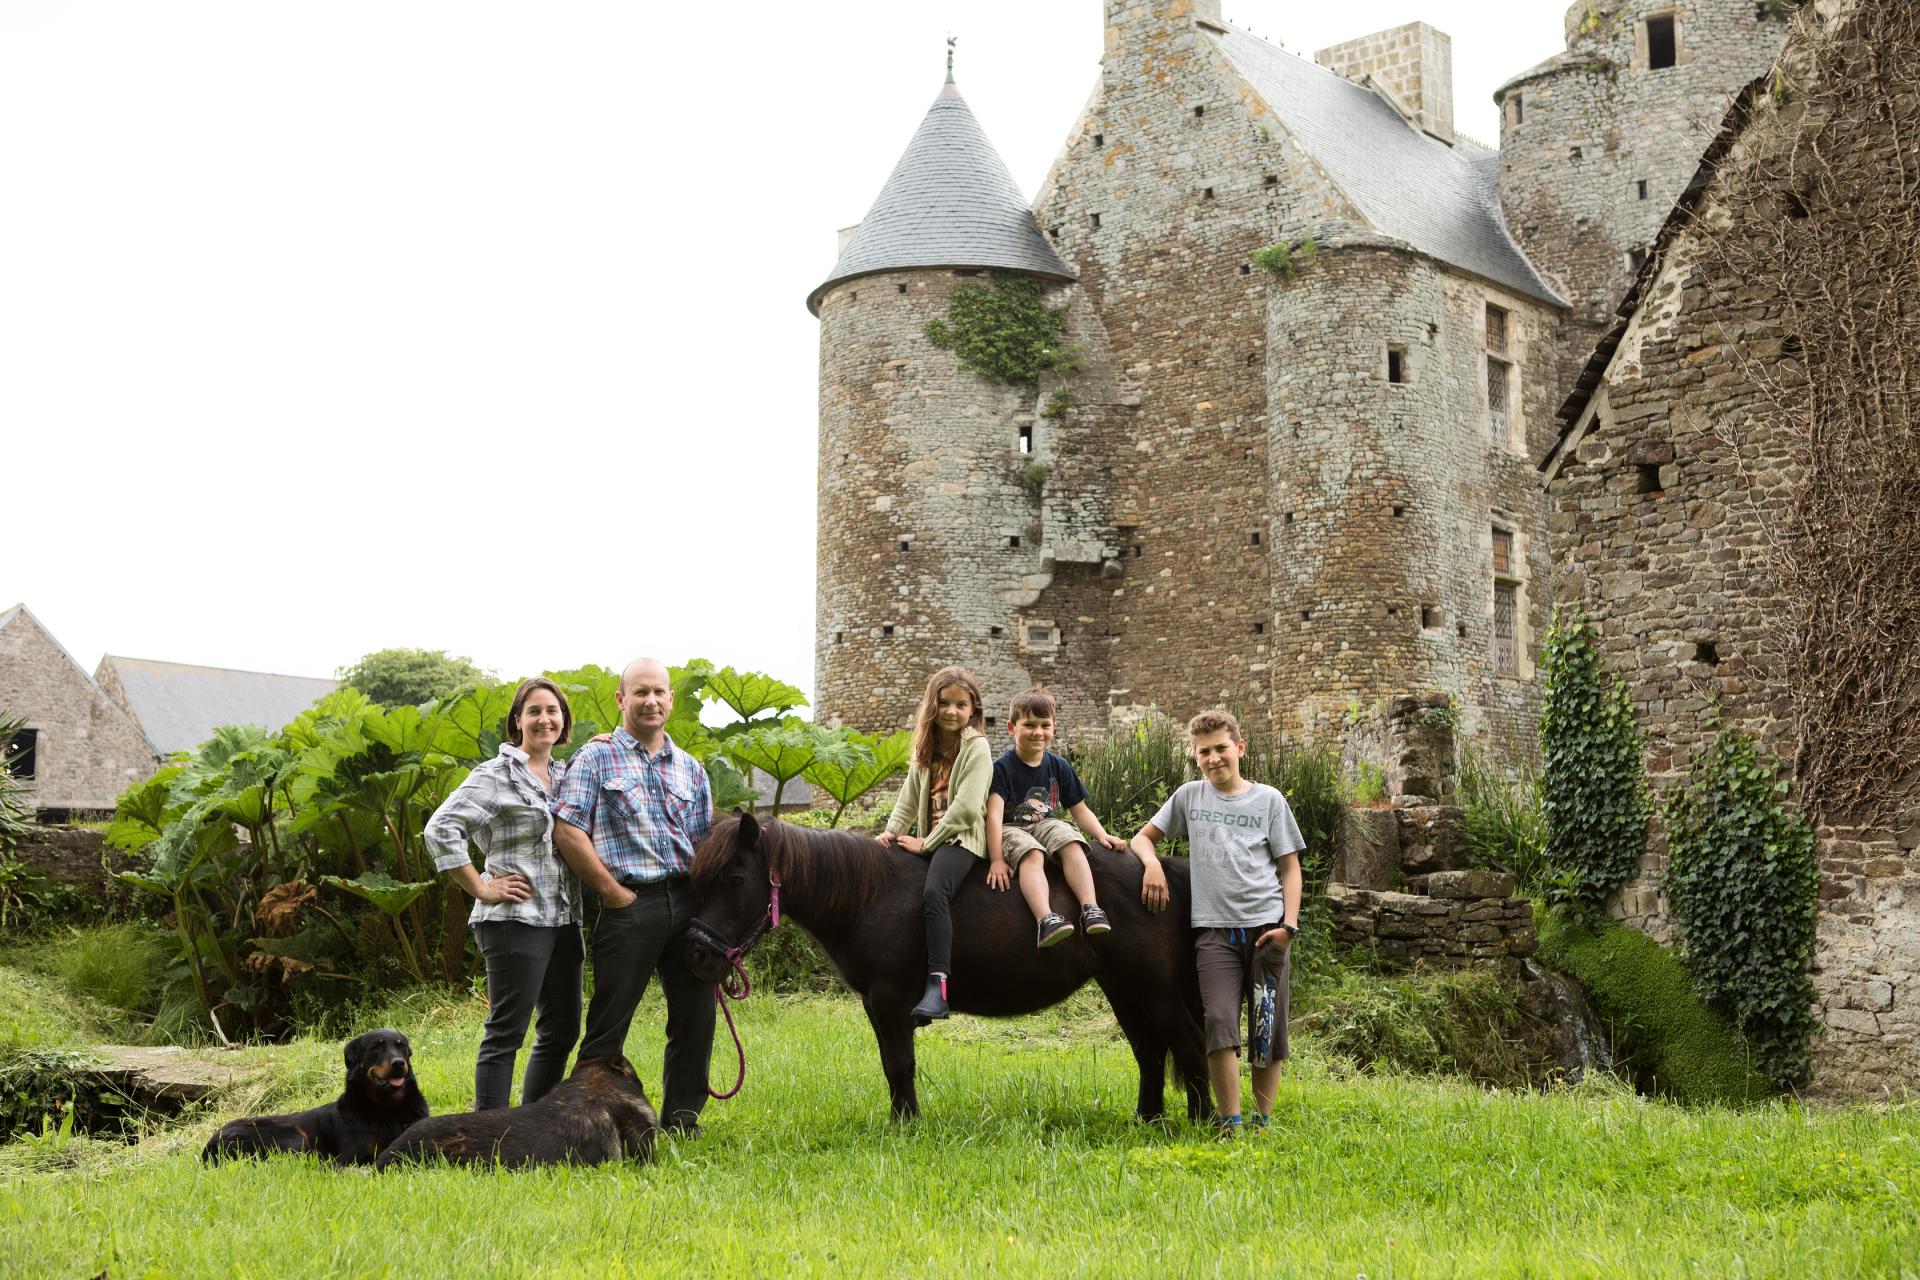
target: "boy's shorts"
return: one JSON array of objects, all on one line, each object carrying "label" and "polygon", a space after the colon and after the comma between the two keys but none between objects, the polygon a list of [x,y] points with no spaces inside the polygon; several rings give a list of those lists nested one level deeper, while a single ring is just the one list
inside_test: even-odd
[{"label": "boy's shorts", "polygon": [[1253,941],[1278,924],[1232,929],[1207,927],[1196,930],[1195,957],[1204,1012],[1206,1052],[1241,1048],[1241,1014],[1253,996],[1255,982],[1270,976],[1275,980],[1273,1029],[1270,1056],[1274,1062],[1285,1060],[1289,1055],[1287,1032],[1289,995],[1290,951],[1273,945],[1257,955]]},{"label": "boy's shorts", "polygon": [[1028,827],[1012,825],[1004,826],[1002,836],[1002,856],[1009,866],[1016,869],[1028,854],[1038,852],[1056,857],[1067,845],[1086,842],[1085,837],[1072,825],[1059,819],[1046,818]]}]

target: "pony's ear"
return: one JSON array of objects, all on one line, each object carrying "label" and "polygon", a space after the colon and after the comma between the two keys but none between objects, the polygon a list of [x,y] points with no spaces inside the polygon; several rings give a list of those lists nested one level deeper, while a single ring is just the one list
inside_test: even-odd
[{"label": "pony's ear", "polygon": [[740,812],[740,824],[738,830],[738,843],[744,847],[753,847],[757,842],[761,829],[750,808],[743,806]]}]

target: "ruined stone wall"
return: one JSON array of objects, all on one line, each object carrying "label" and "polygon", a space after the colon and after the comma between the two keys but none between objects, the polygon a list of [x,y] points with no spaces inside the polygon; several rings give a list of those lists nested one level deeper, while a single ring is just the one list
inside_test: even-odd
[{"label": "ruined stone wall", "polygon": [[0,630],[0,708],[38,731],[33,791],[35,807],[44,810],[110,811],[121,791],[153,774],[158,760],[131,719],[77,667],[61,646],[23,610]]},{"label": "ruined stone wall", "polygon": [[1530,899],[1512,896],[1513,877],[1481,870],[1434,873],[1424,894],[1359,889],[1340,884],[1328,886],[1334,940],[1342,947],[1369,947],[1384,959],[1403,965],[1460,966],[1523,958],[1538,950]]},{"label": "ruined stone wall", "polygon": [[[1267,364],[1276,630],[1272,663],[1273,697],[1285,729],[1306,736],[1336,736],[1358,710],[1407,691],[1443,690],[1453,695],[1464,736],[1509,759],[1530,756],[1539,702],[1529,656],[1547,619],[1545,506],[1531,458],[1549,444],[1550,311],[1401,249],[1357,241],[1331,244],[1289,282],[1276,282],[1269,291]],[[1494,524],[1513,535],[1514,557],[1507,574],[1518,586],[1517,659],[1510,674],[1493,670]],[[1504,356],[1512,365],[1513,409],[1503,430],[1495,430],[1487,403],[1486,310],[1489,302],[1507,312]]]},{"label": "ruined stone wall", "polygon": [[[1506,83],[1496,95],[1502,106],[1499,195],[1507,226],[1544,277],[1574,306],[1559,346],[1555,404],[1562,399],[1636,274],[1633,251],[1648,248],[1721,123],[1732,96],[1772,64],[1787,24],[1753,0],[1579,0],[1566,11],[1567,51]],[[1649,70],[1645,20],[1661,14],[1677,19],[1676,65]]]},{"label": "ruined stone wall", "polygon": [[1138,401],[1114,460],[1113,519],[1121,558],[1106,585],[1111,612],[1112,706],[1117,715],[1153,703],[1180,717],[1211,703],[1232,704],[1259,728],[1268,722],[1272,627],[1265,367],[1267,279],[1250,264],[1252,254],[1280,238],[1283,228],[1346,210],[1262,104],[1249,96],[1183,0],[1108,0],[1102,81],[1035,202],[1044,226],[1106,325],[1114,374],[1132,386]]},{"label": "ruined stone wall", "polygon": [[[1112,382],[1096,371],[1072,380],[1079,405],[1062,419],[1037,419],[1034,387],[993,385],[926,339],[925,324],[945,314],[955,286],[991,284],[987,273],[926,270],[885,273],[844,282],[821,298],[820,440],[815,715],[822,721],[873,730],[910,726],[929,674],[943,664],[966,664],[981,682],[988,715],[1000,721],[1013,694],[1038,683],[1055,690],[1065,724],[1105,723],[1107,602],[1099,567],[1118,550],[1101,539],[1111,522],[1105,491],[1109,424],[1114,414]],[[1049,305],[1069,307],[1074,339],[1090,347],[1098,369],[1101,334],[1067,287],[1051,291]],[[1039,485],[1025,473],[1035,461],[1049,468]],[[1032,430],[1033,453],[1020,450],[1022,427]]]},{"label": "ruined stone wall", "polygon": [[[1600,630],[1605,664],[1624,679],[1647,742],[1647,773],[1659,789],[1683,782],[1688,761],[1712,736],[1707,714],[1717,701],[1725,722],[1754,738],[1790,769],[1798,726],[1775,624],[1796,614],[1777,577],[1774,548],[1802,473],[1784,415],[1777,411],[1764,383],[1798,362],[1782,354],[1782,296],[1720,273],[1697,228],[1719,226],[1727,236],[1775,235],[1776,201],[1726,203],[1715,189],[1699,224],[1672,238],[1567,455],[1550,475],[1556,595],[1584,603]],[[1821,1031],[1814,1042],[1814,1090],[1857,1097],[1910,1088],[1917,1067],[1920,1026],[1920,817],[1908,817],[1869,827],[1831,815],[1817,827],[1820,901],[1812,976]],[[1667,846],[1656,815],[1639,875],[1622,891],[1614,913],[1657,937],[1674,937],[1663,889]],[[1769,135],[1756,125],[1734,154],[1754,145],[1791,150],[1802,144],[1790,126]],[[1902,171],[1901,140],[1890,134],[1874,142],[1879,173]],[[1856,233],[1837,221],[1820,234],[1843,238]],[[1905,199],[1891,180],[1879,189],[1881,199]],[[1777,121],[1805,111],[1796,102]]]}]

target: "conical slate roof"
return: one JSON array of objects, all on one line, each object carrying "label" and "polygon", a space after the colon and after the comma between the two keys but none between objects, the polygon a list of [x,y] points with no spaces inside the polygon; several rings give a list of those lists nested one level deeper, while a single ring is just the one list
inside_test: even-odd
[{"label": "conical slate roof", "polygon": [[822,295],[834,285],[854,277],[903,268],[986,268],[1016,270],[1059,281],[1076,279],[1046,241],[1012,177],[951,80],[939,94],[869,212],[840,255],[829,277],[808,296],[808,308],[816,314]]}]

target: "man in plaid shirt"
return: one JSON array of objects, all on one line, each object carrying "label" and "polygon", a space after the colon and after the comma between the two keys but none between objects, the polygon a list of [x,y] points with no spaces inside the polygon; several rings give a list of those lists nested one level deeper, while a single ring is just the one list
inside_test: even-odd
[{"label": "man in plaid shirt", "polygon": [[660,974],[668,1012],[662,1119],[668,1129],[693,1134],[708,1095],[708,1069],[715,1023],[712,984],[693,977],[677,944],[694,911],[688,881],[694,847],[712,826],[711,788],[703,767],[671,741],[664,728],[674,701],[666,667],[652,658],[631,661],[622,673],[617,694],[623,724],[608,742],[591,742],[572,757],[553,802],[555,848],[588,889],[599,894],[603,905],[591,942],[595,981],[579,1058],[622,1053],[635,1010],[656,968]]}]

